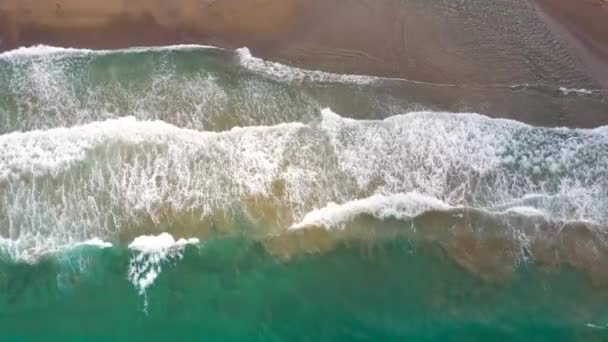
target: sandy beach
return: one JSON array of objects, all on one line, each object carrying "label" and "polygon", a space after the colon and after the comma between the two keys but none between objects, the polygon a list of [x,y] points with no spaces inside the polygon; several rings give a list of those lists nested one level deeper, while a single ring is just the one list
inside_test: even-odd
[{"label": "sandy beach", "polygon": [[[303,66],[320,68],[338,72],[361,73],[401,77],[425,82],[462,84],[515,83],[584,80],[593,85],[607,86],[608,12],[605,1],[536,0],[532,3],[523,0],[475,2],[459,7],[447,1],[435,1],[424,4],[414,1],[401,2],[389,0],[380,1],[226,0],[136,1],[56,0],[32,1],[1,0],[0,5],[0,50],[36,44],[97,48],[114,48],[138,45],[154,45],[196,42],[231,47],[249,46],[254,54]],[[534,64],[540,56],[545,60],[543,67],[535,69]]]}]

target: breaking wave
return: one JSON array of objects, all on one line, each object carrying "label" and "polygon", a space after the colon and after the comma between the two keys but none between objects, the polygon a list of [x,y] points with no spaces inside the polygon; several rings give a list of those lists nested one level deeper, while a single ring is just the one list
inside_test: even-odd
[{"label": "breaking wave", "polygon": [[[111,242],[128,240],[139,235],[156,234],[166,231],[179,236],[205,237],[208,233],[231,231],[231,220],[239,216],[253,223],[252,235],[276,234],[318,220],[323,226],[363,212],[381,217],[401,212],[413,217],[431,209],[469,208],[500,212],[535,213],[556,222],[585,222],[603,229],[608,221],[607,204],[608,140],[604,129],[586,130],[537,128],[513,121],[487,118],[481,115],[426,112],[409,113],[380,120],[355,120],[341,117],[326,108],[314,122],[238,128],[223,132],[203,132],[176,127],[160,121],[142,121],[129,117],[67,128],[0,135],[0,224],[9,254],[33,261],[41,254],[95,238]],[[348,203],[341,207],[331,204],[325,209],[314,211],[332,202]]]}]

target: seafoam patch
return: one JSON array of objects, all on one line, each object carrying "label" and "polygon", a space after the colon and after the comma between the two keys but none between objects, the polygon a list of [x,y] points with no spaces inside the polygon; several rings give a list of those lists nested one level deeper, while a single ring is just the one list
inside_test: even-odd
[{"label": "seafoam patch", "polygon": [[148,302],[146,293],[147,289],[151,286],[160,274],[163,262],[174,262],[182,259],[185,248],[189,245],[195,245],[200,242],[198,238],[183,239],[175,240],[173,236],[168,233],[161,233],[160,235],[154,236],[140,236],[134,239],[128,247],[134,253],[129,263],[128,276],[129,281],[135,286],[140,295],[144,296],[144,311],[147,312]]},{"label": "seafoam patch", "polygon": [[0,53],[0,59],[12,59],[22,57],[46,57],[55,56],[59,57],[72,56],[84,56],[90,54],[100,55],[124,52],[135,52],[164,51],[187,50],[200,50],[213,49],[224,50],[221,48],[209,45],[187,44],[177,44],[179,45],[157,46],[146,46],[132,47],[124,49],[109,50],[103,49],[96,50],[90,49],[68,48],[43,45],[36,45],[28,47],[20,47],[16,49]]},{"label": "seafoam patch", "polygon": [[105,241],[102,240],[98,238],[93,238],[86,241],[79,243],[76,244],[77,248],[79,246],[85,246],[96,247],[102,249],[110,248],[114,245],[112,243]]},{"label": "seafoam patch", "polygon": [[568,95],[572,94],[581,95],[590,95],[594,93],[594,91],[593,90],[583,89],[584,88],[579,89],[571,88],[561,87],[559,88],[563,95]]},{"label": "seafoam patch", "polygon": [[384,219],[390,217],[400,219],[408,217],[414,217],[428,210],[447,210],[453,207],[433,197],[413,192],[405,194],[383,195],[378,194],[367,198],[347,202],[343,204],[329,203],[326,207],[314,210],[305,215],[302,221],[291,226],[289,230],[295,230],[308,227],[322,227],[328,229],[335,227],[342,228],[341,224],[345,223],[362,214],[368,214],[380,219]]}]

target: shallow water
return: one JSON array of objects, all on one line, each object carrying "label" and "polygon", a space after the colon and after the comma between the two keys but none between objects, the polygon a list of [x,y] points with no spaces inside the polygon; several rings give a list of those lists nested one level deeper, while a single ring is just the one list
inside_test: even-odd
[{"label": "shallow water", "polygon": [[[18,339],[52,335],[76,339],[95,336],[102,339],[197,338],[252,340],[418,339],[423,340],[588,340],[608,337],[608,312],[605,307],[608,282],[608,128],[561,128],[560,112],[608,108],[604,90],[569,88],[558,85],[501,85],[479,88],[303,70],[255,58],[245,49],[230,51],[210,47],[184,46],[106,51],[73,50],[39,46],[0,54],[0,287],[0,327],[6,337]],[[494,93],[508,94],[509,108],[485,106],[475,99]],[[458,106],[434,100],[434,92],[465,95]],[[532,126],[512,119],[523,118],[550,120],[549,127]],[[504,120],[472,113],[483,108]]]}]

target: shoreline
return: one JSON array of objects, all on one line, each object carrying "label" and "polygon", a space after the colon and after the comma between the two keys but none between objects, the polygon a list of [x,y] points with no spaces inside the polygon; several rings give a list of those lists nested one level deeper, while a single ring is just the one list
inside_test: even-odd
[{"label": "shoreline", "polygon": [[[452,16],[450,8],[440,4],[426,5],[368,0],[339,4],[335,1],[271,0],[183,0],[172,2],[124,2],[120,0],[98,1],[46,0],[25,4],[17,0],[2,0],[0,4],[0,51],[39,44],[79,48],[122,48],[134,46],[197,43],[229,48],[249,47],[255,55],[302,67],[342,73],[398,77],[416,81],[459,84],[532,83],[537,72],[520,62],[530,58],[517,51],[523,37],[535,34],[543,29],[540,24],[544,22],[580,65],[572,65],[572,69],[584,69],[587,75],[575,75],[596,88],[608,86],[608,35],[601,37],[602,32],[608,32],[608,11],[593,11],[593,6],[569,0],[535,0],[527,7],[527,0],[513,0],[513,6],[478,10],[460,9]],[[553,75],[549,72],[542,76],[548,79],[570,79],[569,75],[557,61],[549,61],[549,68],[563,75]],[[512,33],[514,23],[503,17],[500,12],[506,12],[530,27]],[[587,24],[576,15],[593,13],[593,18],[607,18],[603,23]],[[564,55],[565,51],[550,51],[550,47],[535,52],[550,60],[555,53]],[[505,31],[503,36],[493,37],[494,31]],[[538,44],[544,40],[540,37],[530,37]],[[487,15],[496,17],[484,23]]]}]

